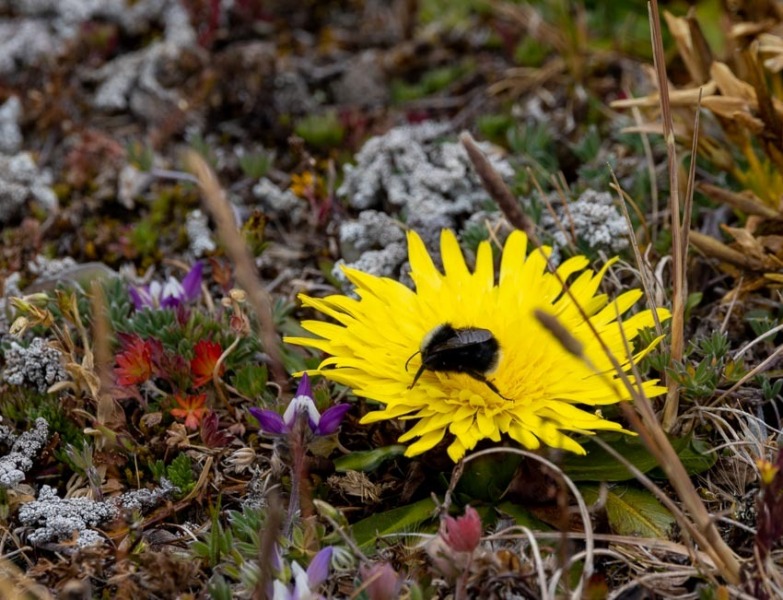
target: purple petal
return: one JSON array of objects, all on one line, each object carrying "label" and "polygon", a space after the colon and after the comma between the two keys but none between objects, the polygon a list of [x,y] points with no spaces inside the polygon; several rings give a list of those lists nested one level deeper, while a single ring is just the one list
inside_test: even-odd
[{"label": "purple petal", "polygon": [[160,308],[176,308],[181,304],[181,299],[175,296],[168,296],[163,298],[160,302]]},{"label": "purple petal", "polygon": [[321,585],[328,577],[330,564],[332,556],[333,550],[332,546],[327,546],[317,553],[311,562],[307,570],[309,586],[311,591]]},{"label": "purple petal", "polygon": [[197,299],[201,293],[203,263],[198,260],[181,281],[184,292],[186,301],[192,301]]},{"label": "purple petal", "polygon": [[328,408],[321,416],[320,421],[315,431],[316,434],[321,436],[330,435],[336,432],[340,425],[346,413],[351,408],[351,404],[347,403],[341,403]]},{"label": "purple petal", "polygon": [[248,410],[259,422],[261,430],[265,433],[277,435],[287,433],[288,429],[282,417],[276,412],[271,410],[254,407],[250,407]]},{"label": "purple petal", "polygon": [[304,373],[301,379],[296,392],[295,396],[306,396],[313,399],[312,389],[309,377],[307,373]]},{"label": "purple petal", "polygon": [[138,288],[131,286],[129,289],[129,295],[137,311],[143,308],[151,305],[148,292],[143,288]]}]

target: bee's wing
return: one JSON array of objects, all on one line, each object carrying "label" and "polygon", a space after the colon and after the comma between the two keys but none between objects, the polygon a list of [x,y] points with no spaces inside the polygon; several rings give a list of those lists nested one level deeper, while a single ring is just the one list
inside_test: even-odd
[{"label": "bee's wing", "polygon": [[487,342],[495,338],[490,330],[478,328],[465,328],[463,329],[456,330],[456,341],[459,345],[463,345],[479,344]]},{"label": "bee's wing", "polygon": [[447,351],[455,349],[463,349],[474,345],[486,343],[494,338],[493,334],[489,330],[477,328],[465,328],[455,330],[455,335],[433,345],[429,350],[431,353],[435,353]]}]

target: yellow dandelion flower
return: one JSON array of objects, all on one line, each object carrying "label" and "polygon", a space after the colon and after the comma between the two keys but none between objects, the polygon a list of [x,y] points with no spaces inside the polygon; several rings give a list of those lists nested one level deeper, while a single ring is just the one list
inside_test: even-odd
[{"label": "yellow dandelion flower", "polygon": [[[631,369],[623,340],[633,341],[641,330],[654,324],[653,311],[645,310],[618,322],[617,316],[625,314],[643,295],[638,288],[622,293],[610,304],[608,296],[597,291],[611,260],[597,274],[588,268],[589,260],[581,255],[566,260],[556,269],[561,280],[568,281],[571,294],[565,294],[556,276],[546,270],[549,248],[527,254],[527,236],[515,230],[505,243],[497,281],[489,242],[480,243],[473,273],[468,269],[454,233],[444,229],[441,238],[442,274],[435,266],[418,234],[408,232],[409,259],[415,291],[396,281],[347,268],[343,272],[356,287],[357,299],[338,294],[321,299],[300,295],[303,304],[317,309],[338,323],[308,320],[301,325],[318,338],[288,337],[287,342],[319,349],[330,355],[313,372],[353,389],[354,393],[382,404],[383,409],[366,414],[363,424],[398,418],[417,421],[399,440],[402,444],[415,440],[405,451],[410,457],[435,447],[449,433],[454,438],[447,451],[455,462],[482,439],[500,441],[503,433],[530,450],[545,445],[583,454],[585,449],[565,433],[589,434],[599,430],[623,431],[621,426],[584,407],[614,404],[630,397],[574,302],[578,302],[626,372]],[[497,340],[496,361],[488,361],[471,374],[466,367],[450,370],[425,368],[412,386],[427,351],[426,342],[435,335],[444,338],[443,325],[474,339]],[[536,308],[555,316],[583,346],[588,362],[571,355],[533,315]],[[666,392],[655,379],[641,384],[648,397]],[[636,361],[660,341],[660,337],[632,359]],[[657,309],[660,320],[669,318],[668,310]],[[486,353],[494,349],[486,344],[476,346]]]}]

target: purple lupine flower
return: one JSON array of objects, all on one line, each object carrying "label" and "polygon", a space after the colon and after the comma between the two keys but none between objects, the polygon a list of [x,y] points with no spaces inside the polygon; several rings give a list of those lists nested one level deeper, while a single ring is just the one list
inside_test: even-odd
[{"label": "purple lupine flower", "polygon": [[163,284],[156,280],[146,286],[130,288],[129,293],[136,309],[151,308],[155,309],[166,308],[176,308],[184,303],[193,301],[199,297],[201,290],[203,263],[198,260],[181,281],[171,276]]},{"label": "purple lupine flower", "polygon": [[290,564],[294,580],[293,589],[277,579],[273,585],[273,600],[315,600],[323,597],[315,592],[325,581],[328,577],[333,550],[332,546],[327,546],[317,553],[311,562],[306,571],[295,561]]},{"label": "purple lupine flower", "polygon": [[342,403],[332,406],[321,415],[314,404],[309,376],[304,374],[299,384],[296,395],[291,401],[282,417],[276,411],[254,407],[248,408],[252,415],[258,420],[263,432],[272,435],[282,435],[291,433],[299,415],[307,415],[309,428],[314,435],[319,436],[331,435],[337,431],[346,413],[352,405],[346,403]]}]

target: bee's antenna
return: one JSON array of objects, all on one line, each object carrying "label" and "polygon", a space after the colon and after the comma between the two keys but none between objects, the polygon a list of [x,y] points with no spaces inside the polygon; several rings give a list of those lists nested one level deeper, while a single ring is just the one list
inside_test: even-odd
[{"label": "bee's antenna", "polygon": [[419,368],[414,377],[414,379],[410,386],[408,386],[408,389],[412,389],[426,368],[424,364],[422,364]]},{"label": "bee's antenna", "polygon": [[[406,362],[405,365],[405,369],[407,373],[408,370],[408,366],[410,362],[416,355],[421,353],[421,351],[415,351],[409,358]],[[421,373],[417,374],[416,379],[420,374]],[[414,382],[415,384],[415,379]]]}]

